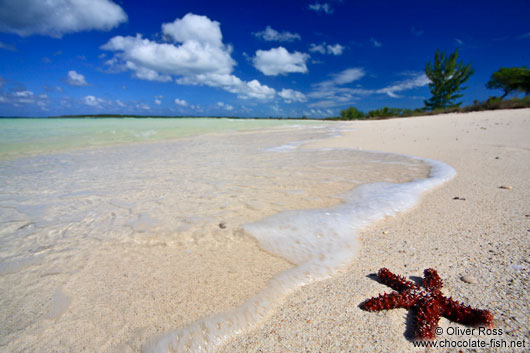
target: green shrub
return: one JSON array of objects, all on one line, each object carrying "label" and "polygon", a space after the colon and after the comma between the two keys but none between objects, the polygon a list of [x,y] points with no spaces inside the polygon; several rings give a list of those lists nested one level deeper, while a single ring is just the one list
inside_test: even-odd
[{"label": "green shrub", "polygon": [[341,111],[341,119],[344,120],[354,120],[363,119],[365,118],[365,114],[361,111],[354,107],[350,107],[346,109]]}]

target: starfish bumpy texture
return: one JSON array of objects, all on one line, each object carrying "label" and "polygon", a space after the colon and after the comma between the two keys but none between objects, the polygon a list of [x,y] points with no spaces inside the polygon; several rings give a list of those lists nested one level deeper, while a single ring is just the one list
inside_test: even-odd
[{"label": "starfish bumpy texture", "polygon": [[458,323],[473,326],[483,326],[493,327],[493,316],[489,311],[472,308],[444,296],[441,292],[443,283],[436,270],[427,268],[424,272],[423,290],[417,284],[391,272],[385,268],[381,268],[377,275],[380,281],[395,290],[388,294],[384,294],[367,300],[361,304],[361,308],[370,311],[387,310],[397,308],[416,309],[415,338],[423,340],[432,340],[436,338],[435,330],[441,316]]}]

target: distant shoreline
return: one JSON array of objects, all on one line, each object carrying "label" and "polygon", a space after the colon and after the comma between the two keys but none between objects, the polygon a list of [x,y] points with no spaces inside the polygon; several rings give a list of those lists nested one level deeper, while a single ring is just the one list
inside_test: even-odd
[{"label": "distant shoreline", "polygon": [[110,114],[91,114],[87,115],[81,114],[79,115],[62,115],[58,116],[36,117],[8,116],[0,116],[0,119],[102,119],[109,118],[132,119],[208,119],[226,119],[249,120],[329,120],[329,118],[316,118],[292,117],[243,117],[221,116],[167,116],[145,115],[126,115],[118,114],[114,115]]}]

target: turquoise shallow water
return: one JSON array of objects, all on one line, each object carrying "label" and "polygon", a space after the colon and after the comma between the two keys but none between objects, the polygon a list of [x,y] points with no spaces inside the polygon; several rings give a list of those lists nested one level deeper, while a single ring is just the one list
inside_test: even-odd
[{"label": "turquoise shallow water", "polygon": [[253,130],[280,126],[322,124],[322,122],[309,121],[236,119],[194,118],[151,118],[147,119],[121,118],[86,119],[72,118],[37,118],[33,119],[16,118],[14,119],[0,119],[0,160],[10,159],[27,155],[34,155],[100,146],[124,144],[129,143],[168,140],[208,133]]}]

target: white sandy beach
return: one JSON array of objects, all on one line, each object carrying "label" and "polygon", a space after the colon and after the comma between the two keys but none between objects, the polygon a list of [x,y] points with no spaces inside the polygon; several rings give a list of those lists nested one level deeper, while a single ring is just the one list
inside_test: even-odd
[{"label": "white sandy beach", "polygon": [[[530,109],[372,121],[340,122],[330,126],[279,129],[214,135],[179,140],[73,152],[4,163],[3,223],[4,261],[0,267],[2,318],[1,348],[6,351],[108,352],[169,351],[159,335],[169,333],[171,343],[182,338],[181,351],[206,348],[223,352],[408,352],[417,350],[410,339],[412,316],[403,309],[372,313],[359,309],[360,302],[391,289],[371,277],[381,266],[407,277],[422,277],[424,268],[436,268],[444,281],[443,292],[464,303],[491,311],[502,336],[440,336],[451,341],[467,339],[529,343],[530,203]],[[304,215],[303,210],[321,210],[314,223],[326,218],[328,208],[339,214],[342,194],[363,183],[378,181],[403,183],[427,177],[427,165],[395,153],[438,160],[455,168],[457,177],[423,195],[413,209],[374,223],[352,239],[315,234],[321,240],[281,238],[264,251],[249,234],[267,233],[260,220],[288,210],[302,210],[287,214],[286,224],[275,224],[280,236],[291,231],[290,217]],[[324,248],[313,267],[296,266],[307,251],[318,254],[319,247]],[[325,258],[338,247],[346,248],[344,258]],[[441,328],[464,327],[441,319]],[[359,154],[353,150],[389,152],[393,154]],[[332,223],[325,225],[331,233],[344,228]],[[221,312],[228,313],[209,321],[201,321]],[[205,336],[216,338],[209,342],[201,341]],[[9,173],[23,173],[11,179]]]},{"label": "white sandy beach", "polygon": [[[502,329],[502,335],[495,336],[473,335],[448,335],[447,328],[464,327],[442,318],[439,325],[445,330],[438,340],[464,341],[469,339],[489,342],[494,338],[499,345],[515,341],[527,348],[485,348],[472,351],[527,351],[530,344],[530,215],[530,109],[446,115],[378,121],[348,123],[354,130],[318,146],[347,146],[361,149],[403,153],[440,160],[454,167],[458,174],[452,181],[425,195],[419,204],[411,211],[378,223],[362,232],[359,258],[349,268],[337,277],[304,287],[286,301],[272,318],[257,330],[239,337],[220,350],[226,352],[383,352],[438,351],[433,349],[414,348],[410,339],[411,317],[404,308],[375,313],[360,310],[359,304],[369,298],[392,290],[370,277],[382,266],[406,277],[422,277],[425,268],[436,268],[444,282],[443,293],[476,308],[491,310],[495,319],[495,328]],[[470,351],[464,348],[444,348],[439,351]],[[471,283],[463,282],[462,276],[468,276]]]}]

